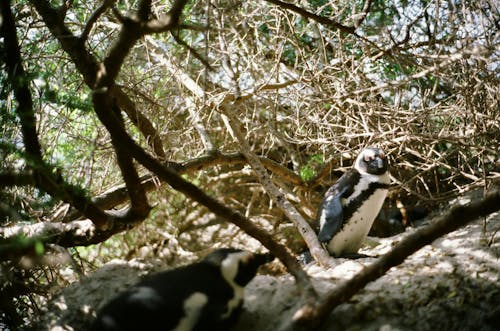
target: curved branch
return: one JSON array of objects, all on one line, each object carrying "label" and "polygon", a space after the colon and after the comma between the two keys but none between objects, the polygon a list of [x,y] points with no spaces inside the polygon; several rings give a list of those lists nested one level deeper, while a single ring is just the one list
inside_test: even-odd
[{"label": "curved branch", "polygon": [[159,33],[169,31],[179,26],[179,22],[182,12],[188,1],[186,0],[176,0],[173,4],[167,15],[155,20],[151,20],[146,23],[144,28],[145,33]]},{"label": "curved branch", "polygon": [[321,265],[326,266],[333,267],[335,264],[332,259],[321,246],[314,231],[307,222],[291,203],[287,200],[285,196],[272,181],[266,170],[255,154],[253,154],[250,147],[239,128],[243,126],[242,125],[223,102],[220,107],[225,111],[223,115],[227,117],[230,128],[239,144],[242,152],[256,174],[260,182],[265,190],[272,199],[294,224],[305,241],[312,255]]},{"label": "curved branch", "polygon": [[57,10],[51,6],[49,2],[45,0],[30,0],[30,2],[36,9],[42,18],[45,24],[51,33],[60,43],[63,49],[70,57],[77,69],[82,75],[87,85],[92,88],[95,83],[96,75],[98,71],[98,63],[94,56],[86,49],[84,44],[81,39],[73,34],[64,23]]},{"label": "curved branch", "polygon": [[103,63],[105,68],[105,74],[101,77],[97,77],[99,81],[98,87],[111,86],[115,80],[122,66],[126,56],[137,41],[146,34],[153,33],[164,32],[169,31],[178,27],[181,14],[188,0],[179,0],[175,1],[166,16],[157,20],[145,20],[146,13],[148,10],[151,1],[144,0],[140,4],[140,15],[138,18],[126,17],[121,17],[122,27],[118,39],[109,52]]},{"label": "curved branch", "polygon": [[[94,109],[103,124],[110,133],[113,147],[117,158],[117,162],[123,179],[127,188],[130,201],[130,207],[124,215],[119,220],[123,222],[132,223],[138,222],[144,220],[148,215],[151,208],[148,203],[146,193],[141,183],[136,167],[130,154],[117,136],[111,133],[117,130],[125,130],[123,119],[119,116],[120,112],[119,107],[116,106],[116,102],[112,96],[112,92],[100,92],[93,92],[92,98]],[[108,225],[105,229],[109,228]]]},{"label": "curved branch", "polygon": [[[224,154],[220,153],[210,153],[210,154],[193,159],[182,163],[182,164],[171,162],[167,165],[180,174],[190,174],[200,170],[219,165],[236,165],[248,163],[243,154],[239,153]],[[272,172],[274,176],[279,176],[282,181],[289,183],[295,187],[308,185],[308,183],[303,182],[300,176],[299,176],[289,169],[280,165],[274,161],[264,157],[257,157],[267,170]],[[111,209],[126,202],[128,198],[128,191],[126,186],[120,186],[102,194],[92,199],[92,202],[104,209]],[[158,183],[155,175],[146,175],[141,177],[141,184],[146,193],[157,188]],[[81,216],[80,211],[74,210],[64,216],[61,222],[69,222],[74,220]]]},{"label": "curved branch", "polygon": [[[271,234],[257,226],[250,220],[240,213],[226,206],[214,198],[209,196],[199,188],[193,184],[187,181],[176,171],[172,168],[161,163],[156,159],[150,155],[130,137],[123,127],[117,124],[117,119],[113,113],[99,107],[95,109],[100,119],[106,127],[113,138],[121,142],[122,147],[127,149],[130,155],[131,155],[146,168],[178,191],[209,209],[213,213],[234,224],[251,236],[258,240],[276,256],[280,259],[290,272],[296,278],[297,284],[303,288],[307,293],[314,293],[314,290],[310,282],[309,278],[293,255],[289,252],[287,248],[275,240]],[[96,90],[95,94],[101,93]]]}]

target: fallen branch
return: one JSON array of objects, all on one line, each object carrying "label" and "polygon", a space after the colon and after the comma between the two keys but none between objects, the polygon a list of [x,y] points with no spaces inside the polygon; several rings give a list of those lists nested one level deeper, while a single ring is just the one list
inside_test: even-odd
[{"label": "fallen branch", "polygon": [[319,327],[326,319],[332,310],[341,304],[345,302],[362,289],[369,283],[383,276],[387,271],[393,267],[403,263],[406,258],[420,249],[446,234],[454,231],[476,219],[500,210],[500,190],[496,190],[487,195],[482,200],[470,203],[466,205],[457,205],[444,215],[438,218],[430,225],[422,228],[409,235],[395,246],[392,250],[377,260],[372,264],[366,267],[353,277],[341,284],[329,293],[318,302],[316,309],[302,314],[298,312],[296,320],[290,325],[285,326],[282,330],[301,330],[305,329],[310,330]]},{"label": "fallen branch", "polygon": [[335,267],[334,261],[326,252],[322,247],[319,242],[316,234],[309,224],[291,203],[287,200],[285,196],[273,182],[270,177],[265,168],[258,158],[251,150],[251,148],[240,130],[242,126],[241,122],[234,116],[228,106],[223,101],[221,107],[225,113],[222,115],[227,117],[230,128],[238,142],[242,153],[250,164],[261,184],[270,197],[285,214],[295,225],[304,239],[313,257],[322,265],[326,267]]}]

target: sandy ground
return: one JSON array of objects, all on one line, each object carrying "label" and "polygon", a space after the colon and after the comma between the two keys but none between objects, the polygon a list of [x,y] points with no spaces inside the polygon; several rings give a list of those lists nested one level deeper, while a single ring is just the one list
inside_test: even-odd
[{"label": "sandy ground", "polygon": [[[333,311],[323,330],[379,330],[383,331],[398,330],[485,330],[500,330],[500,215],[496,213],[485,220],[479,220],[434,242],[411,256],[401,265],[390,270],[386,275],[371,283],[348,302]],[[147,264],[135,262],[113,261],[80,282],[72,284],[66,288],[47,305],[39,329],[62,330],[83,330],[96,309],[120,290],[134,283],[151,268]],[[276,330],[283,318],[289,318],[294,311],[294,305],[299,295],[291,277],[259,275],[246,288],[245,309],[235,330]],[[339,266],[326,270],[312,263],[305,267],[319,293],[325,293],[373,262],[373,258],[355,260],[339,259]],[[404,233],[393,237],[381,239],[371,238],[362,253],[373,255],[383,254],[414,229],[409,229]]]},{"label": "sandy ground", "polygon": [[[335,309],[323,329],[328,330],[379,330],[383,331],[396,330],[500,330],[500,230],[492,243],[490,240],[500,228],[500,215],[496,213],[485,220],[479,220],[434,242],[412,255],[402,264],[390,270],[386,275],[371,283],[348,302]],[[292,304],[298,295],[290,277],[281,277],[259,276],[247,286],[246,309],[240,320],[237,330],[276,330],[279,323],[279,316],[289,316]],[[339,260],[339,265],[327,271],[313,263],[305,269],[313,278],[316,289],[321,293],[325,293],[353,275],[372,262],[372,258],[354,260]],[[411,229],[404,233],[390,238],[369,240],[375,247],[361,251],[369,255],[382,254],[415,229]]]}]

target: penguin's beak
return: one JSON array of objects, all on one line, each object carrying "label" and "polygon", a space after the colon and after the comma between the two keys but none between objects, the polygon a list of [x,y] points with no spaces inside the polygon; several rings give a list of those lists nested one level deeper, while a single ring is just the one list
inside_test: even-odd
[{"label": "penguin's beak", "polygon": [[384,168],[384,160],[381,158],[377,158],[377,168],[380,169]]}]

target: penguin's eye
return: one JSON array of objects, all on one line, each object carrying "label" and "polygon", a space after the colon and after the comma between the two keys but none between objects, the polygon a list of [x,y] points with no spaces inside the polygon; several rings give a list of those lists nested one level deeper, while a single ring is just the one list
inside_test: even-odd
[{"label": "penguin's eye", "polygon": [[370,162],[374,160],[375,158],[375,156],[373,155],[366,155],[364,158],[365,162]]}]

